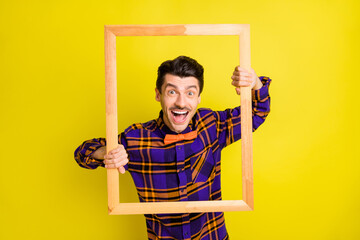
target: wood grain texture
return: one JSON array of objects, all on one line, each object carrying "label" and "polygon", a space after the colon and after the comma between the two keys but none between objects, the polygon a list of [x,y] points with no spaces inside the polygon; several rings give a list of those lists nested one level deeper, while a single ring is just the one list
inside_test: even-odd
[{"label": "wood grain texture", "polygon": [[[252,104],[251,87],[240,87],[241,95],[241,130],[242,152],[242,189],[243,199],[252,209],[254,208],[253,187],[253,176],[252,147],[252,129],[253,125],[252,118]],[[241,33],[239,37],[240,63],[240,67],[244,68],[250,71],[251,67],[250,40],[250,26],[248,25]]]},{"label": "wood grain texture", "polygon": [[110,215],[131,214],[148,214],[171,213],[185,213],[208,212],[213,212],[236,211],[249,211],[252,209],[242,200],[223,200],[221,201],[195,201],[173,202],[162,202],[140,203],[123,203],[119,204],[111,211]]},{"label": "wood grain texture", "polygon": [[241,32],[248,24],[188,24],[190,25],[185,25],[186,29],[185,35],[239,35]]},{"label": "wood grain texture", "polygon": [[105,25],[105,29],[111,31],[114,35],[119,36],[174,36],[197,35],[239,35],[243,29],[247,28],[248,24],[187,24],[183,25],[179,24],[175,24],[173,25]]},{"label": "wood grain texture", "polygon": [[186,29],[184,25],[106,25],[105,28],[107,29],[117,36],[162,36],[185,35],[185,31]]},{"label": "wood grain texture", "polygon": [[[116,57],[116,36],[109,30],[105,29],[105,74],[106,116],[106,138],[107,142],[106,151],[107,153],[118,146],[118,131],[117,108],[117,90]],[[108,200],[108,208],[111,209],[119,203],[119,174],[117,169],[107,169],[107,178]]]}]

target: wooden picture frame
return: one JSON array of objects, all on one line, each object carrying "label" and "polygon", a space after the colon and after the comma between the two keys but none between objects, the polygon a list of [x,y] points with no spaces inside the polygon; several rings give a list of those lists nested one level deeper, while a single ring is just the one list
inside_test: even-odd
[{"label": "wooden picture frame", "polygon": [[[120,202],[119,185],[119,174],[117,169],[107,169],[108,207],[108,211],[110,215],[126,214],[142,214],[175,213],[212,212],[237,211],[250,211],[254,209],[253,185],[252,139],[252,130],[251,87],[241,87],[241,130],[242,152],[241,156],[242,164],[242,194],[243,200],[192,201],[123,203]],[[106,127],[107,153],[118,146],[117,89],[116,50],[116,36],[178,36],[201,35],[235,35],[239,36],[240,56],[240,67],[250,70],[250,24],[186,24],[184,25],[105,25],[105,70],[106,92]]]}]

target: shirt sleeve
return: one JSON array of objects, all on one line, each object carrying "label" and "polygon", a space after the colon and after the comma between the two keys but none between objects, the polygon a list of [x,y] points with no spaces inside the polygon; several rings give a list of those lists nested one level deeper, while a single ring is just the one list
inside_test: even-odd
[{"label": "shirt sleeve", "polygon": [[[105,166],[102,159],[96,159],[91,156],[92,154],[93,153],[101,147],[106,145],[106,139],[104,138],[92,138],[94,139],[87,140],[82,143],[75,151],[74,153],[74,157],[79,166],[89,169],[95,169],[100,166],[103,167]],[[125,150],[126,148],[126,140],[123,133],[122,133],[118,135],[118,143],[124,145]],[[123,167],[125,167],[126,171],[127,169],[127,165]]]},{"label": "shirt sleeve", "polygon": [[[219,140],[219,144],[221,148],[223,148],[241,138],[241,111],[240,106],[232,109],[227,109],[224,111],[214,111],[216,121],[217,131],[217,136]],[[252,90],[252,108],[253,132],[264,122],[270,111],[270,105],[269,86],[272,80],[268,77],[262,76],[259,78],[263,84],[262,88],[256,90]]]}]

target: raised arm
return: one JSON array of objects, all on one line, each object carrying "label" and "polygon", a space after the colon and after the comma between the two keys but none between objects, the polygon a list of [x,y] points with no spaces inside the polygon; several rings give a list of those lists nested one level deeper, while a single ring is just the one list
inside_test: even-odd
[{"label": "raised arm", "polygon": [[[245,86],[252,86],[252,109],[253,131],[254,131],[264,122],[270,111],[270,105],[269,86],[271,82],[270,78],[262,76],[258,78],[256,74],[252,69],[252,73],[249,73],[245,70],[237,67],[234,72],[231,78],[233,80],[231,84],[237,88]],[[232,109],[227,109],[224,111],[218,111],[214,112],[217,123],[217,132],[222,148],[240,139],[241,137],[241,113],[240,106]],[[239,95],[240,91],[236,90]]]}]

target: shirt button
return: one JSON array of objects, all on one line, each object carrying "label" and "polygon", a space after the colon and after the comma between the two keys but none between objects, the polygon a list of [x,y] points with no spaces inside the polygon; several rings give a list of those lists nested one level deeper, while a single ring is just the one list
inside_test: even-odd
[{"label": "shirt button", "polygon": [[181,150],[181,147],[178,147],[178,150]]}]

